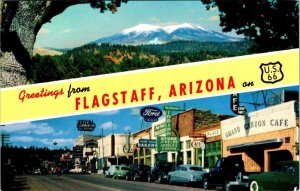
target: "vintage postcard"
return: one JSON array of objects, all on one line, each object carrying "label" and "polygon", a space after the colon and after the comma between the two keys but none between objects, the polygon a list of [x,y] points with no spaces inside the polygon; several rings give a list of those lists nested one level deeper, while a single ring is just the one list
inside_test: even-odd
[{"label": "vintage postcard", "polygon": [[252,1],[248,0],[152,1],[103,0],[19,1],[0,1],[1,15],[0,92],[1,167],[1,190],[155,190],[249,190],[253,191],[272,190],[299,190],[299,1],[271,0]]}]

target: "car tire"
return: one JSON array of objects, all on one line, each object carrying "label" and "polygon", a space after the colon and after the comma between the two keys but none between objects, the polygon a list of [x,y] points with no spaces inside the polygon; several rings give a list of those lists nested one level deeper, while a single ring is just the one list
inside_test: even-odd
[{"label": "car tire", "polygon": [[224,184],[223,190],[226,191],[231,191],[231,186],[229,181],[226,181]]},{"label": "car tire", "polygon": [[163,176],[159,175],[157,181],[160,185],[162,182],[162,177]]},{"label": "car tire", "polygon": [[126,175],[125,178],[126,181],[130,180],[129,179],[129,175]]},{"label": "car tire", "polygon": [[135,181],[137,181],[137,175],[135,173],[133,179]]},{"label": "car tire", "polygon": [[168,176],[168,182],[171,186],[173,183],[171,179],[171,176]]},{"label": "car tire", "polygon": [[207,178],[206,177],[203,181],[203,187],[206,191],[207,190],[209,189],[209,182]]},{"label": "car tire", "polygon": [[151,183],[151,177],[149,175],[147,179],[148,183]]},{"label": "car tire", "polygon": [[257,182],[257,180],[256,182],[255,180],[251,182],[250,185],[250,191],[263,191],[263,188],[260,186],[259,185]]}]

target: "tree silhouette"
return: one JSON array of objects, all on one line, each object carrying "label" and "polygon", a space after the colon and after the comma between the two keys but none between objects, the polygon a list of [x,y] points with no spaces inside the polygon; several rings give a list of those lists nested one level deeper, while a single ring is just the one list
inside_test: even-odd
[{"label": "tree silhouette", "polygon": [[218,8],[220,12],[220,25],[225,33],[236,29],[237,34],[242,34],[255,42],[252,50],[256,52],[261,52],[294,48],[299,47],[299,14],[298,10],[299,2],[296,0],[254,0],[256,1],[248,0],[200,0],[206,5],[208,10],[214,7]]},{"label": "tree silhouette", "polygon": [[[121,2],[125,2],[128,0],[112,0],[108,2],[104,0],[99,0],[95,1],[91,0],[80,0],[48,1],[44,0],[34,1],[0,1],[1,19],[1,42],[0,61],[1,65],[0,70],[0,87],[6,87],[12,85],[26,84],[26,80],[30,73],[24,74],[23,70],[28,71],[30,67],[34,43],[38,32],[44,23],[49,22],[55,16],[63,12],[67,8],[73,5],[86,3],[90,3],[92,8],[96,8],[103,12],[106,10],[110,10],[114,13],[121,4]],[[10,75],[15,75],[14,82],[11,82],[12,78],[9,78]],[[18,67],[18,71],[14,69]]]}]

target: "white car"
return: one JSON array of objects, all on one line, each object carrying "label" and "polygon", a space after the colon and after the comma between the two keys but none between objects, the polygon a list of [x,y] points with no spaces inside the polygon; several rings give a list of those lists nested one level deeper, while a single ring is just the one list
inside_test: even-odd
[{"label": "white car", "polygon": [[185,165],[180,165],[177,167],[175,171],[172,171],[168,173],[168,178],[169,184],[181,183],[184,184],[196,184],[202,182],[202,175],[206,173],[206,172],[202,167],[194,165],[190,165],[189,164]]},{"label": "white car", "polygon": [[104,176],[108,178],[112,177],[116,169],[116,167],[119,165],[111,165],[108,169],[107,171],[106,169]]}]

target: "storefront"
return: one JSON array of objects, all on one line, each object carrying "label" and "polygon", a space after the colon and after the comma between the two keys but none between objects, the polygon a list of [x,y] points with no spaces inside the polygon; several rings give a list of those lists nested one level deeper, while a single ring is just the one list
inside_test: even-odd
[{"label": "storefront", "polygon": [[[195,138],[194,141],[196,140],[200,140],[201,142],[205,142],[205,147],[203,152],[202,153],[202,148],[197,148],[196,153],[196,164],[204,164],[205,168],[209,169],[214,166],[215,162],[216,164],[217,159],[221,157],[222,150],[221,147],[221,131],[220,122],[219,122],[217,123],[216,123],[199,128],[200,130],[194,132],[203,135],[203,138]],[[204,152],[204,157],[201,156]],[[204,161],[201,160],[205,159],[204,160]]]},{"label": "storefront", "polygon": [[151,165],[151,148],[147,147],[149,146],[145,144],[140,144],[140,140],[147,140],[151,139],[151,135],[150,137],[151,132],[151,128],[152,127],[148,128],[132,134],[133,148],[133,164],[140,164]]},{"label": "storefront", "polygon": [[299,120],[298,105],[296,101],[291,101],[277,105],[264,109],[250,113],[244,116],[240,116],[221,121],[222,140],[223,146],[222,151],[224,156],[238,155],[245,161],[245,170],[251,172],[264,172],[271,170],[278,161],[291,160],[299,160],[298,147],[299,141],[298,132],[299,128],[297,120]]}]

